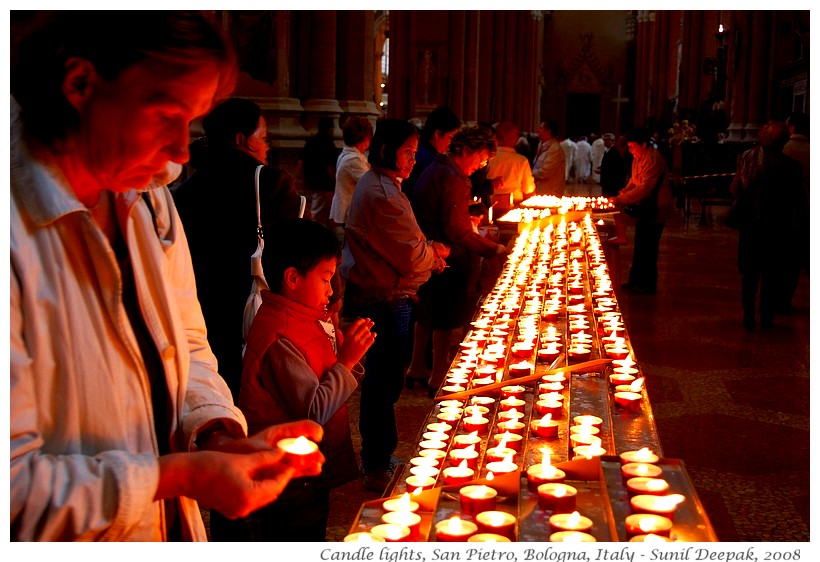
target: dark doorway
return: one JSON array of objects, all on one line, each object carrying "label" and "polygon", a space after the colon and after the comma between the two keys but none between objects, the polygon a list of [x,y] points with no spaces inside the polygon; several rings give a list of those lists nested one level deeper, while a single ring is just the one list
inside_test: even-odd
[{"label": "dark doorway", "polygon": [[583,135],[588,135],[593,132],[600,135],[601,94],[577,93],[569,93],[567,97],[566,123],[567,125],[566,136],[575,137]]}]

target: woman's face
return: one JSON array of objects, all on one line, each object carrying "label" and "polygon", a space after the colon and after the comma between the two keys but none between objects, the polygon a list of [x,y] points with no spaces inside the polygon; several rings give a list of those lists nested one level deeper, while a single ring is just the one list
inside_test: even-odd
[{"label": "woman's face", "polygon": [[155,64],[149,61],[139,63],[123,71],[112,81],[105,80],[93,71],[88,82],[88,94],[73,103],[80,115],[80,126],[72,141],[83,175],[79,180],[96,188],[117,191],[145,188],[151,183],[153,177],[164,171],[169,161],[182,164],[188,161],[189,126],[191,121],[207,112],[211,107],[217,88],[217,69],[215,65],[205,65],[188,73],[171,75],[159,72]]},{"label": "woman's face", "polygon": [[453,161],[461,168],[462,172],[467,176],[471,175],[482,167],[486,166],[489,160],[489,151],[486,149],[480,149],[474,152],[470,152],[465,150],[463,156],[452,156]]},{"label": "woman's face", "polygon": [[455,129],[449,132],[439,131],[434,131],[430,139],[430,143],[439,154],[445,154],[447,151],[452,140],[459,130]]},{"label": "woman's face", "polygon": [[628,141],[627,145],[630,152],[636,159],[643,157],[646,153],[648,149],[648,143],[640,143],[632,141]]},{"label": "woman's face", "polygon": [[414,135],[408,138],[397,150],[395,159],[396,165],[396,173],[397,177],[405,179],[409,177],[415,164],[415,157],[418,147],[418,137]]}]

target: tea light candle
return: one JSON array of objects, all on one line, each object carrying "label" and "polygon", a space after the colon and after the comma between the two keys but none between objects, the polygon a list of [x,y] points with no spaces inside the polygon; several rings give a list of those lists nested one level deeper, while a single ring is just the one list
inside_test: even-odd
[{"label": "tea light candle", "polygon": [[509,366],[509,373],[510,377],[516,378],[520,377],[529,376],[533,371],[533,364],[527,361],[523,361],[518,363],[515,363]]},{"label": "tea light candle", "polygon": [[685,496],[679,494],[657,495],[640,494],[633,496],[630,500],[630,507],[634,513],[646,513],[664,516],[671,520],[679,504],[685,500]]},{"label": "tea light candle", "polygon": [[603,419],[599,417],[591,415],[581,415],[573,417],[573,421],[574,425],[590,425],[602,429]]},{"label": "tea light candle", "polygon": [[485,453],[485,462],[490,463],[502,461],[508,458],[512,459],[516,453],[514,449],[504,446],[495,446],[487,449]]},{"label": "tea light candle", "polygon": [[521,358],[527,358],[531,356],[534,350],[534,346],[529,343],[520,342],[512,345],[511,349],[511,353],[514,357]]},{"label": "tea light candle", "polygon": [[[461,392],[467,389],[465,385],[459,384],[450,384],[442,387],[442,390],[446,393],[452,393]],[[446,421],[445,419],[441,421]]]},{"label": "tea light candle", "polygon": [[590,459],[602,456],[606,454],[606,450],[599,445],[582,445],[573,448],[573,452],[575,453],[575,459]]},{"label": "tea light candle", "polygon": [[473,388],[479,388],[487,386],[496,382],[494,377],[485,376],[487,377],[478,377],[473,379],[472,384]]},{"label": "tea light candle", "polygon": [[634,381],[636,377],[630,374],[623,374],[618,373],[610,375],[609,379],[612,386],[627,385]]},{"label": "tea light candle", "polygon": [[474,517],[479,533],[491,533],[503,536],[512,540],[515,535],[515,531],[516,517],[509,513],[501,511],[485,511],[479,513]]},{"label": "tea light candle", "polygon": [[394,498],[388,499],[383,502],[382,506],[385,511],[403,511],[416,512],[420,508],[419,504],[411,499],[409,493],[405,493],[398,498]]},{"label": "tea light candle", "polygon": [[622,392],[615,392],[614,396],[614,400],[617,405],[629,411],[637,411],[641,409],[641,403],[642,395],[638,393],[629,391]]},{"label": "tea light candle", "polygon": [[647,463],[628,463],[622,465],[621,470],[624,481],[626,481],[634,477],[639,477],[656,478],[662,474],[662,468],[656,465]]},{"label": "tea light candle", "polygon": [[391,523],[385,523],[374,526],[370,531],[373,535],[380,538],[386,542],[402,542],[407,540],[411,533],[410,529],[404,526]]},{"label": "tea light candle", "polygon": [[487,407],[495,403],[495,399],[491,397],[487,396],[471,396],[470,401],[471,405],[479,405]]},{"label": "tea light candle", "polygon": [[539,505],[542,509],[551,511],[555,513],[570,513],[576,510],[577,489],[564,483],[551,482],[538,485],[537,489]]},{"label": "tea light candle", "polygon": [[466,516],[473,516],[483,511],[491,511],[495,509],[496,505],[497,491],[494,489],[485,485],[471,485],[460,488],[459,495],[462,514]]},{"label": "tea light candle", "polygon": [[553,362],[558,358],[561,352],[560,346],[555,342],[551,342],[544,347],[540,348],[537,353],[537,357],[539,362],[551,364]]},{"label": "tea light candle", "polygon": [[563,482],[566,476],[563,471],[553,466],[550,461],[550,457],[551,451],[547,448],[542,448],[542,463],[532,465],[526,470],[527,475],[528,485],[530,489],[535,491],[539,485],[547,483],[559,483]]},{"label": "tea light candle", "polygon": [[579,344],[571,346],[568,350],[568,355],[570,359],[575,362],[579,362],[588,361],[591,355],[591,347]]},{"label": "tea light candle", "polygon": [[439,470],[438,466],[414,466],[409,469],[410,474],[417,476],[426,476],[434,478],[438,476],[440,470]]},{"label": "tea light candle", "polygon": [[558,430],[559,422],[552,420],[552,415],[548,413],[540,419],[533,420],[531,423],[531,431],[536,435],[543,438],[557,438],[558,434]]},{"label": "tea light candle", "polygon": [[462,448],[473,447],[477,445],[483,440],[479,437],[478,432],[471,432],[473,433],[466,434],[456,435],[453,440],[453,446],[456,448]]},{"label": "tea light candle", "polygon": [[349,534],[344,537],[343,542],[359,542],[363,543],[374,542],[385,542],[384,538],[377,536],[367,531],[361,532],[356,532]]},{"label": "tea light candle", "polygon": [[544,394],[555,392],[559,393],[564,391],[564,386],[563,382],[545,382],[543,383],[539,383],[538,387],[538,391],[539,395]]},{"label": "tea light candle", "polygon": [[644,447],[636,451],[626,451],[620,454],[620,459],[622,464],[633,463],[645,463],[654,464],[659,461],[659,457],[648,448]]},{"label": "tea light candle", "polygon": [[315,462],[314,457],[318,450],[318,445],[303,436],[293,438],[288,438],[282,439],[277,442],[277,447],[285,453],[283,459],[285,463],[297,469],[306,467]]},{"label": "tea light candle", "polygon": [[423,441],[443,441],[445,442],[449,440],[449,434],[441,432],[424,432],[423,435]]},{"label": "tea light candle", "polygon": [[511,396],[511,397],[501,400],[498,404],[502,412],[514,409],[519,410],[523,410],[525,405],[527,405],[526,401]]},{"label": "tea light candle", "polygon": [[418,514],[410,511],[391,511],[384,514],[381,519],[386,524],[391,524],[403,526],[410,530],[409,534],[405,540],[410,541],[416,541],[419,539],[421,518]]},{"label": "tea light candle", "polygon": [[450,485],[458,485],[463,484],[473,479],[475,474],[474,470],[468,466],[466,459],[460,465],[447,467],[443,470],[442,474],[445,484]]},{"label": "tea light candle", "polygon": [[525,387],[518,385],[509,385],[501,388],[501,396],[502,400],[510,398],[510,397],[522,400],[524,395],[526,391]]},{"label": "tea light candle", "polygon": [[449,519],[440,521],[435,526],[435,530],[436,540],[440,542],[462,542],[468,540],[469,537],[477,533],[477,525],[473,522],[462,520],[458,516],[454,516]]},{"label": "tea light candle", "polygon": [[604,346],[607,357],[614,359],[623,359],[628,356],[630,352],[627,347],[608,344]]},{"label": "tea light candle", "polygon": [[524,436],[508,432],[504,432],[502,433],[498,433],[493,436],[493,441],[496,447],[506,447],[520,453]]},{"label": "tea light candle", "polygon": [[602,440],[597,436],[590,433],[574,433],[569,436],[571,447],[574,449],[581,446],[601,446]]},{"label": "tea light candle", "polygon": [[639,477],[632,477],[625,482],[629,493],[635,495],[643,494],[648,495],[662,495],[666,494],[669,488],[669,483],[665,480],[659,478]]},{"label": "tea light candle", "polygon": [[439,404],[440,411],[446,408],[463,408],[464,405],[462,401],[456,400],[442,400]]},{"label": "tea light candle", "polygon": [[423,466],[428,467],[438,467],[441,463],[441,458],[425,457],[417,456],[410,459],[409,464],[413,467]]},{"label": "tea light candle", "polygon": [[477,414],[473,414],[473,415],[463,418],[462,422],[464,430],[469,433],[475,432],[482,435],[487,433],[489,425],[489,419]]},{"label": "tea light candle", "polygon": [[583,434],[596,436],[600,434],[600,429],[594,426],[588,425],[574,425],[568,427],[570,435],[575,434]]},{"label": "tea light candle", "polygon": [[411,493],[412,493],[418,490],[425,490],[432,489],[435,484],[435,479],[429,476],[423,476],[411,475],[405,479],[406,490]]},{"label": "tea light candle", "polygon": [[675,542],[671,538],[650,533],[646,534],[636,535],[629,539],[629,542]]},{"label": "tea light candle", "polygon": [[632,514],[625,518],[626,535],[629,538],[639,535],[648,534],[653,534],[666,537],[670,536],[672,525],[672,521],[667,517],[651,514]]},{"label": "tea light candle", "polygon": [[478,533],[471,536],[467,539],[467,542],[511,542],[511,539],[494,533]]},{"label": "tea light candle", "polygon": [[498,430],[502,432],[508,432],[521,435],[526,427],[524,423],[517,421],[508,420],[500,422],[497,425]]},{"label": "tea light candle", "polygon": [[445,441],[435,440],[426,440],[420,442],[419,445],[420,449],[426,450],[429,449],[435,449],[442,450],[447,448],[447,444]]},{"label": "tea light candle", "polygon": [[563,403],[559,401],[543,399],[537,401],[535,406],[537,414],[544,416],[549,415],[553,418],[560,417],[563,411]]},{"label": "tea light candle", "polygon": [[445,423],[452,426],[455,426],[461,418],[461,415],[458,415],[446,412],[439,412],[436,416],[440,423]]},{"label": "tea light candle", "polygon": [[442,450],[438,449],[425,449],[419,451],[418,455],[419,457],[432,458],[437,460],[439,466],[443,461],[446,456],[446,452]]},{"label": "tea light candle", "polygon": [[453,426],[447,423],[441,422],[437,422],[433,423],[427,424],[426,429],[432,432],[439,432],[448,434],[453,430]]},{"label": "tea light candle", "polygon": [[550,528],[553,533],[561,531],[574,531],[587,532],[591,529],[593,524],[592,520],[580,514],[575,510],[571,513],[556,513],[549,518],[549,522]]},{"label": "tea light candle", "polygon": [[553,374],[547,374],[542,376],[540,380],[544,383],[559,383],[566,384],[568,379],[564,373],[555,373]]},{"label": "tea light candle", "polygon": [[520,412],[514,408],[513,409],[499,412],[497,418],[498,416],[499,421],[519,421],[525,416],[524,412]]},{"label": "tea light candle", "polygon": [[485,406],[473,404],[468,406],[464,410],[464,415],[469,417],[474,415],[483,416],[489,412],[489,408]]},{"label": "tea light candle", "polygon": [[449,461],[451,466],[455,466],[459,465],[463,462],[466,462],[468,466],[474,470],[477,469],[479,455],[474,446],[462,449],[451,449],[448,455]]},{"label": "tea light candle", "polygon": [[491,462],[486,463],[485,467],[489,473],[495,475],[511,473],[516,471],[520,468],[517,463],[513,462],[512,457],[508,455],[504,460]]},{"label": "tea light candle", "polygon": [[576,531],[560,531],[551,534],[549,538],[550,542],[563,542],[567,543],[582,542],[597,542],[594,536],[584,532]]}]

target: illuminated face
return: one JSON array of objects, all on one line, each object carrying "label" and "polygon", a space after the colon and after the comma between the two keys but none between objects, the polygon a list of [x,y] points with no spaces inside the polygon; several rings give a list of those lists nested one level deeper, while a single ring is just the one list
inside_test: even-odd
[{"label": "illuminated face", "polygon": [[398,149],[396,153],[395,163],[397,177],[405,179],[409,177],[416,160],[415,157],[418,146],[418,139],[415,135],[408,138]]},{"label": "illuminated face", "polygon": [[336,270],[337,260],[332,257],[320,261],[316,266],[311,269],[303,276],[297,273],[295,285],[290,295],[291,299],[307,307],[320,310],[325,310],[329,303],[329,299],[333,292],[331,285],[331,280]]},{"label": "illuminated face", "polygon": [[265,118],[260,116],[257,128],[247,139],[243,149],[250,154],[261,163],[267,164],[268,157],[267,126]]},{"label": "illuminated face", "polygon": [[215,65],[206,65],[187,73],[170,76],[157,70],[156,64],[150,61],[140,63],[123,71],[111,82],[96,75],[89,85],[91,89],[87,97],[75,106],[80,115],[80,125],[75,138],[76,153],[90,182],[102,189],[121,191],[148,186],[154,176],[162,173],[168,162],[183,163],[188,161],[189,127],[192,120],[209,111],[216,93],[218,72]]},{"label": "illuminated face", "polygon": [[439,154],[443,154],[447,152],[452,140],[458,131],[458,128],[448,132],[434,131],[430,139],[431,144]]},{"label": "illuminated face", "polygon": [[647,143],[638,143],[630,140],[627,144],[630,152],[634,157],[638,159],[642,157],[647,153],[648,149]]},{"label": "illuminated face", "polygon": [[479,169],[487,165],[489,158],[489,151],[485,149],[480,149],[480,150],[470,153],[469,152],[460,158],[456,160],[465,175],[469,176]]}]

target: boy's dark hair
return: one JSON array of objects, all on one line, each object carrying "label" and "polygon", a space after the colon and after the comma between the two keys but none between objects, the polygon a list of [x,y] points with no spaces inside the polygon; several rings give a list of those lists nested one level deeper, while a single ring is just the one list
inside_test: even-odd
[{"label": "boy's dark hair", "polygon": [[368,158],[369,163],[390,170],[396,170],[396,154],[399,148],[411,137],[418,137],[419,133],[417,128],[411,123],[402,119],[386,118],[378,121],[375,132],[371,140]]},{"label": "boy's dark hair", "polygon": [[312,220],[299,218],[281,221],[272,228],[265,232],[265,247],[262,257],[262,263],[266,279],[272,292],[280,293],[285,271],[293,266],[303,277],[321,261],[331,258],[341,259],[341,248],[335,235],[328,228]]},{"label": "boy's dark hair", "polygon": [[627,142],[634,142],[640,144],[649,144],[651,137],[651,135],[648,129],[644,128],[636,128],[638,129],[633,129],[627,132],[626,137]]},{"label": "boy's dark hair", "polygon": [[259,124],[259,120],[262,114],[260,106],[251,100],[244,98],[230,98],[217,105],[210,113],[203,118],[202,123],[207,143],[209,147],[222,146],[236,146],[236,134],[240,133],[247,137],[251,136],[256,130]]},{"label": "boy's dark hair", "polygon": [[373,128],[370,122],[367,118],[359,116],[349,117],[342,127],[344,144],[348,146],[353,146],[373,136]]},{"label": "boy's dark hair", "polygon": [[429,141],[435,131],[439,131],[445,133],[459,129],[461,126],[461,121],[458,117],[452,110],[445,106],[439,106],[432,110],[425,120],[421,133],[421,139]]}]

